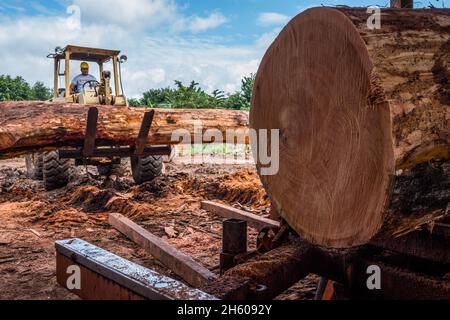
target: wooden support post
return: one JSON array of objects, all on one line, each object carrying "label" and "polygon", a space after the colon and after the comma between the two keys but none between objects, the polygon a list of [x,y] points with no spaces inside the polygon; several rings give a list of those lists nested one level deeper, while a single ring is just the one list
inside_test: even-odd
[{"label": "wooden support post", "polygon": [[120,96],[119,83],[118,63],[118,57],[116,56],[113,57],[113,62],[114,78],[115,90],[115,94],[116,96]]},{"label": "wooden support post", "polygon": [[58,97],[59,85],[58,81],[59,77],[59,67],[58,69],[59,64],[59,60],[56,58],[54,58],[54,92],[53,97],[56,98]]},{"label": "wooden support post", "polygon": [[280,223],[254,214],[225,205],[219,203],[208,201],[201,201],[201,208],[228,219],[236,219],[240,220],[247,221],[249,226],[259,230],[263,229],[265,227],[280,227]]},{"label": "wooden support post", "polygon": [[101,79],[103,74],[104,68],[104,64],[100,62],[101,63],[98,63],[99,68],[99,72],[100,76],[99,79]]},{"label": "wooden support post", "polygon": [[66,50],[65,57],[65,97],[68,98],[69,98],[71,94],[70,85],[70,51],[68,50]]},{"label": "wooden support post", "polygon": [[146,230],[120,214],[113,213],[109,215],[109,223],[116,229],[148,251],[153,256],[192,286],[199,287],[204,285],[212,280],[216,279],[217,276],[209,270],[198,263],[188,256],[179,251],[160,238],[152,234]]},{"label": "wooden support post", "polygon": [[220,270],[222,274],[229,269],[235,266],[235,260],[236,256],[242,255],[247,252],[247,222],[242,220],[230,219],[223,222],[222,251],[220,257]]}]

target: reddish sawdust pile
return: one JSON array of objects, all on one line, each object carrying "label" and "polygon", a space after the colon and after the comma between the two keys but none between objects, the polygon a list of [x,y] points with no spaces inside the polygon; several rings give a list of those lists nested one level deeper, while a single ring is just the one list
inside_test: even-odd
[{"label": "reddish sawdust pile", "polygon": [[195,176],[181,173],[165,177],[161,177],[153,182],[131,187],[126,193],[120,193],[112,189],[101,189],[95,186],[80,186],[63,198],[61,202],[78,208],[87,213],[95,213],[116,212],[121,213],[130,218],[141,219],[146,219],[154,213],[159,213],[182,209],[198,209],[200,201],[204,199],[221,201],[227,203],[245,207],[265,210],[270,207],[270,202],[262,186],[256,173],[248,169],[244,169],[231,174],[215,177]]},{"label": "reddish sawdust pile", "polygon": [[232,204],[250,211],[267,211],[270,206],[270,201],[264,189],[256,172],[252,169],[244,169],[233,173],[229,173],[216,177],[203,177],[191,176],[184,180],[180,180],[175,184],[176,188],[184,192],[193,194],[198,197],[210,200],[219,200],[225,203]]},{"label": "reddish sawdust pile", "polygon": [[[253,168],[249,166],[183,165],[169,164],[167,173],[153,182],[135,186],[129,174],[114,181],[105,181],[95,176],[95,168],[89,177],[82,167],[66,188],[52,192],[45,192],[41,182],[27,179],[22,158],[11,162],[0,162],[0,217],[2,221],[0,228],[0,275],[3,280],[0,284],[0,299],[72,299],[76,298],[58,285],[55,278],[54,240],[79,237],[125,258],[172,277],[178,278],[144,250],[112,228],[108,223],[108,212],[118,212],[128,217],[156,235],[164,239],[212,271],[218,272],[219,258],[221,246],[222,218],[200,209],[200,201],[205,200],[217,200],[259,214],[267,215],[270,203]],[[252,230],[249,234],[249,250],[255,248],[256,233]]]},{"label": "reddish sawdust pile", "polygon": [[[267,201],[264,194],[257,190],[258,178],[251,169],[240,166],[182,165],[169,164],[167,173],[153,182],[135,186],[129,174],[114,181],[106,181],[96,176],[96,170],[92,168],[89,175],[81,168],[76,168],[77,173],[66,188],[46,193],[41,182],[29,180],[26,176],[23,158],[8,162],[0,162],[0,216],[3,222],[0,226],[0,274],[4,280],[0,285],[0,298],[13,299],[17,298],[46,299],[73,299],[73,296],[56,284],[55,275],[54,241],[74,237],[79,237],[119,255],[172,277],[178,278],[147,253],[108,225],[108,212],[117,212],[123,214],[158,236],[163,238],[213,271],[217,271],[221,242],[221,230],[222,218],[200,209],[200,200],[235,200],[262,211],[266,210]],[[250,247],[255,247],[254,240],[250,240]],[[20,281],[27,278],[27,282]]]}]

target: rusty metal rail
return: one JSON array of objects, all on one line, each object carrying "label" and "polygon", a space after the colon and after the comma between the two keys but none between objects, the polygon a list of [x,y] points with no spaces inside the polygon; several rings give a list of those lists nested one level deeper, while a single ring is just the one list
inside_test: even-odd
[{"label": "rusty metal rail", "polygon": [[[84,241],[79,239],[56,241],[55,245],[57,254],[57,279],[58,283],[81,298],[89,300],[202,300],[218,300],[214,296],[188,286],[174,279],[161,275],[154,271],[129,261]],[[79,268],[79,273],[80,286],[74,288],[69,286],[74,270]]]}]

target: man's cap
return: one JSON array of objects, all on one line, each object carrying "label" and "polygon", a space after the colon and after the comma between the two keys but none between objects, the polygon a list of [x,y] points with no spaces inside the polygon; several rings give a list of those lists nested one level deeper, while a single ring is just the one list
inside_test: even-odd
[{"label": "man's cap", "polygon": [[87,62],[83,62],[80,64],[80,68],[83,69],[89,69],[89,64]]}]

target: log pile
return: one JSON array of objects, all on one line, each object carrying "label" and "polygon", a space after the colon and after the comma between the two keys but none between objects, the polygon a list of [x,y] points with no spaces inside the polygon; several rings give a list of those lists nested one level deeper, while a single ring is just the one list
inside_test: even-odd
[{"label": "log pile", "polygon": [[[22,102],[6,102],[0,103],[0,159],[9,158],[42,150],[51,150],[60,147],[79,147],[83,146],[85,134],[87,114],[90,106],[75,104],[66,104],[29,101]],[[200,109],[193,110],[171,109],[155,109],[155,115],[148,140],[148,145],[165,145],[178,144],[181,138],[174,140],[172,135],[176,130],[185,129],[190,139],[189,143],[194,143],[197,136],[204,143],[222,141],[211,141],[210,137],[202,135],[207,131],[222,133],[224,141],[228,129],[234,130],[240,135],[243,143],[248,143],[248,113],[236,111]],[[150,109],[106,106],[96,106],[99,110],[99,115],[97,137],[97,146],[134,146],[136,141],[145,111]],[[187,143],[187,139],[181,142]]]},{"label": "log pile", "polygon": [[[450,9],[415,10],[401,9],[386,9],[381,11],[381,29],[369,30],[367,23],[370,15],[365,9],[351,8],[313,8],[298,15],[284,29],[268,50],[260,66],[254,88],[250,118],[251,129],[280,129],[280,169],[277,175],[260,177],[275,207],[284,219],[302,236],[314,244],[327,247],[344,248],[367,244],[372,238],[385,239],[402,235],[449,215],[450,187],[449,145],[450,139]],[[260,173],[263,165],[258,162],[257,166]]]}]

